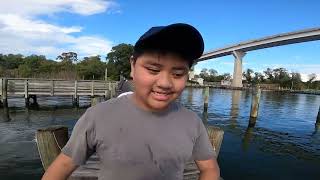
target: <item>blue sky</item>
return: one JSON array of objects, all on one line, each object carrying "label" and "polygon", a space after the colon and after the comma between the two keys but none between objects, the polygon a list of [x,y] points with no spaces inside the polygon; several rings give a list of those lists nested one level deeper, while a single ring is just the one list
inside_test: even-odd
[{"label": "blue sky", "polygon": [[[104,56],[110,51],[111,47],[120,43],[127,43],[134,44],[141,34],[152,26],[181,22],[192,24],[202,33],[205,43],[205,51],[211,50],[240,42],[272,35],[310,28],[320,27],[320,0],[271,0],[265,1],[249,0],[245,1],[233,0],[211,0],[205,1],[193,0],[175,1],[171,0],[151,1],[119,1],[85,0],[11,0],[6,2],[0,1],[0,53],[20,53],[25,55],[34,54],[43,54],[50,58],[54,58],[65,51],[76,51],[80,57],[92,55],[99,55]],[[284,67],[290,71],[300,72],[304,78],[311,73],[317,73],[320,78],[320,41],[309,42],[260,50],[249,52],[243,59],[243,69],[250,68],[256,71],[262,71],[267,68]],[[199,63],[195,68],[198,72],[203,68],[214,68],[220,73],[228,72],[232,74],[234,57],[230,56],[219,58]]]}]

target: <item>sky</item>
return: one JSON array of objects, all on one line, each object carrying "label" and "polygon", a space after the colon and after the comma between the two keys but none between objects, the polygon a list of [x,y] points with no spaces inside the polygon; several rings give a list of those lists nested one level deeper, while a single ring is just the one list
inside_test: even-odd
[{"label": "sky", "polygon": [[[320,0],[270,0],[266,1],[252,0],[168,0],[155,1],[145,0],[117,0],[113,1],[99,0],[0,0],[0,54],[22,54],[26,56],[31,54],[44,55],[48,58],[54,59],[63,52],[75,51],[80,58],[85,56],[98,55],[105,57],[112,47],[120,43],[134,44],[140,36],[152,26],[166,25],[174,23],[189,23],[198,29],[202,35],[205,43],[205,52],[246,41],[273,35],[311,28],[320,28]],[[283,67],[292,72],[302,73],[302,77],[305,81],[310,73],[316,73],[320,80],[320,41],[307,42],[247,52],[243,60],[243,70],[250,68],[261,73],[267,68],[274,68]],[[217,70],[219,74],[226,73],[233,73],[234,56],[226,56],[198,63],[195,67],[196,73],[204,68]]]}]

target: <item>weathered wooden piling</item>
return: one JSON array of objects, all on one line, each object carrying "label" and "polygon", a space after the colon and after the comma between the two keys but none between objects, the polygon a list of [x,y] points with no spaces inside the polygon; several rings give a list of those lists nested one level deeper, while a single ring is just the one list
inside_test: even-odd
[{"label": "weathered wooden piling", "polygon": [[208,107],[209,95],[209,87],[205,87],[204,90],[205,91],[204,94],[204,108],[203,113],[206,113],[208,111]]},{"label": "weathered wooden piling", "polygon": [[98,104],[99,103],[104,101],[104,98],[102,97],[92,97],[91,100],[91,106],[94,106]]},{"label": "weathered wooden piling", "polygon": [[29,86],[28,80],[25,80],[24,87],[24,92],[25,104],[27,108],[29,105],[29,95],[28,88],[29,90],[28,86]]},{"label": "weathered wooden piling", "polygon": [[2,101],[2,105],[5,107],[8,107],[7,93],[8,91],[8,79],[4,78],[3,80],[2,78],[2,93],[1,97]]},{"label": "weathered wooden piling", "polygon": [[75,80],[74,85],[74,93],[72,103],[73,101],[73,106],[79,107],[77,106],[79,106],[79,102],[78,89],[78,82],[79,81]]},{"label": "weathered wooden piling", "polygon": [[3,121],[6,122],[12,121],[11,120],[9,110],[9,108],[7,107],[5,107],[1,110],[4,112],[0,114],[2,114]]},{"label": "weathered wooden piling", "polygon": [[41,160],[44,169],[47,170],[47,169],[54,160],[60,153],[62,148],[64,147],[68,140],[68,128],[66,127],[48,127],[50,128],[40,129],[36,132],[36,139],[38,150]]},{"label": "weathered wooden piling", "polygon": [[217,157],[220,151],[221,146],[223,139],[224,131],[221,129],[217,127],[211,126],[207,126],[207,130],[209,138],[210,141],[217,155]]},{"label": "weathered wooden piling", "polygon": [[316,124],[319,124],[320,126],[320,105],[319,107],[317,117]]},{"label": "weathered wooden piling", "polygon": [[255,118],[257,118],[259,109],[259,105],[261,93],[261,90],[258,86],[255,90],[254,92],[253,90],[252,101],[250,115],[250,117]]},{"label": "weathered wooden piling", "polygon": [[315,125],[315,133],[317,133],[320,128],[320,105],[319,107],[317,117],[317,119]]}]

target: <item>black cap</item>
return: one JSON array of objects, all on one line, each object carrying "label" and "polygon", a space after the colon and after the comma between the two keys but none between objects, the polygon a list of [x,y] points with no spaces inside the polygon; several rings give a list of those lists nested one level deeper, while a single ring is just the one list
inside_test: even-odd
[{"label": "black cap", "polygon": [[142,53],[147,50],[161,50],[178,53],[180,56],[192,62],[194,60],[198,59],[202,54],[204,50],[204,44],[203,39],[201,35],[197,29],[190,25],[182,23],[178,23],[165,26],[161,26],[153,27],[143,34],[136,43],[134,47],[135,53]]}]

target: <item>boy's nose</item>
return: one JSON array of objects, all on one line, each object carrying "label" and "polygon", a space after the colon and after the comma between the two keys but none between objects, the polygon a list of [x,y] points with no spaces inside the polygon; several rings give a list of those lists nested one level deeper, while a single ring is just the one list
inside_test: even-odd
[{"label": "boy's nose", "polygon": [[173,85],[172,80],[169,73],[160,73],[157,80],[157,83],[156,83],[159,88],[168,89],[172,88]]}]

